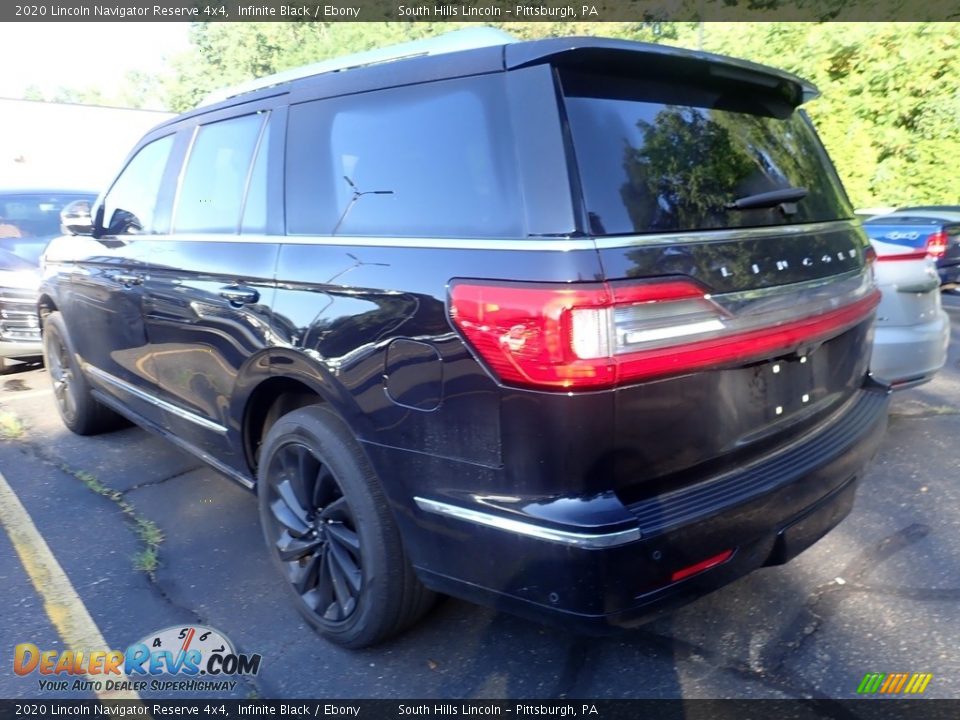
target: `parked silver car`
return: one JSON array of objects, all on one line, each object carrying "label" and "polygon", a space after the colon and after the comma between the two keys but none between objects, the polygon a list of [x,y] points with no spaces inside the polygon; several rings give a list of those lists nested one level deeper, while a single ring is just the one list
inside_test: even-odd
[{"label": "parked silver car", "polygon": [[871,372],[877,379],[898,389],[917,385],[930,380],[945,363],[950,334],[950,321],[941,304],[940,282],[935,261],[924,249],[872,239],[871,243],[877,254],[875,269],[882,296],[878,309]]},{"label": "parked silver car", "polygon": [[64,190],[0,190],[0,371],[5,369],[9,359],[25,360],[40,357],[42,353],[37,307],[37,293],[40,279],[39,258],[49,241],[60,234],[60,211],[68,204],[78,200],[94,201],[96,193],[86,191]]}]

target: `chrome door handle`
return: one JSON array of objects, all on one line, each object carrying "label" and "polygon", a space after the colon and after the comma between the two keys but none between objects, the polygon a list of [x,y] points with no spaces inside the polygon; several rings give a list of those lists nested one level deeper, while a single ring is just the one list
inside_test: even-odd
[{"label": "chrome door handle", "polygon": [[259,299],[259,294],[257,290],[248,287],[235,285],[222,287],[219,292],[220,296],[234,305],[239,305],[256,303]]},{"label": "chrome door handle", "polygon": [[126,287],[143,284],[145,276],[137,274],[117,273],[112,275],[112,279],[122,284]]}]

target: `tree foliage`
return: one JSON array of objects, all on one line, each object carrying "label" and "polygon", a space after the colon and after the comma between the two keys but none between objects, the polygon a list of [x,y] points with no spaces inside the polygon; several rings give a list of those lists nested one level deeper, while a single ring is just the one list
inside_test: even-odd
[{"label": "tree foliage", "polygon": [[[806,106],[856,206],[916,203],[960,203],[953,161],[960,150],[960,86],[955,77],[960,64],[960,26],[954,23],[846,23],[838,22],[702,23],[640,22],[633,23],[511,22],[499,26],[523,39],[562,35],[602,35],[697,48],[702,40],[704,49],[780,67],[814,81],[823,95]],[[131,77],[119,100],[133,105],[159,93],[168,108],[179,112],[193,107],[212,90],[303,64],[457,29],[464,23],[395,22],[391,23],[199,23],[191,28],[192,49],[174,60],[166,78]],[[759,5],[777,0],[752,0]]]}]

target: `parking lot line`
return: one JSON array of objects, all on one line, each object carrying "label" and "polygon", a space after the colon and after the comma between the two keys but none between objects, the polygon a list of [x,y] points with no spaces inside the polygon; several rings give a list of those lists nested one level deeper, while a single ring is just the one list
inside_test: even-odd
[{"label": "parking lot line", "polygon": [[[74,652],[83,651],[86,655],[92,651],[109,649],[102,634],[54,555],[36,527],[27,511],[4,477],[0,473],[0,521],[37,593],[41,596],[47,616],[68,648]],[[140,700],[139,694],[132,691],[103,691],[95,692],[100,699],[119,700]],[[122,674],[109,679],[125,683],[127,678]],[[100,679],[90,675],[89,680]]]}]

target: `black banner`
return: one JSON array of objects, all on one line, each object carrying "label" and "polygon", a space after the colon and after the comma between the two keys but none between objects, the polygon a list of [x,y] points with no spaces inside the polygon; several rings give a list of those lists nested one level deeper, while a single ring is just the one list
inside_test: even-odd
[{"label": "black banner", "polygon": [[497,717],[543,720],[558,718],[581,718],[587,720],[808,720],[820,719],[853,720],[891,720],[901,718],[924,720],[956,718],[960,709],[960,700],[924,700],[920,698],[908,700],[881,699],[869,700],[573,700],[501,700],[479,701],[433,700],[156,700],[129,701],[51,700],[0,700],[0,719],[104,717],[117,718],[197,718],[201,720],[233,720],[239,718],[323,718],[327,720],[398,720],[420,718],[444,718],[457,720]]},{"label": "black banner", "polygon": [[63,22],[88,21],[148,22],[164,21],[263,22],[410,21],[524,22],[589,21],[668,22],[678,21],[960,21],[960,8],[954,0],[931,0],[912,2],[901,0],[424,0],[329,0],[325,2],[295,2],[291,0],[115,0],[50,0],[38,2],[5,2],[0,5],[0,21]]}]

